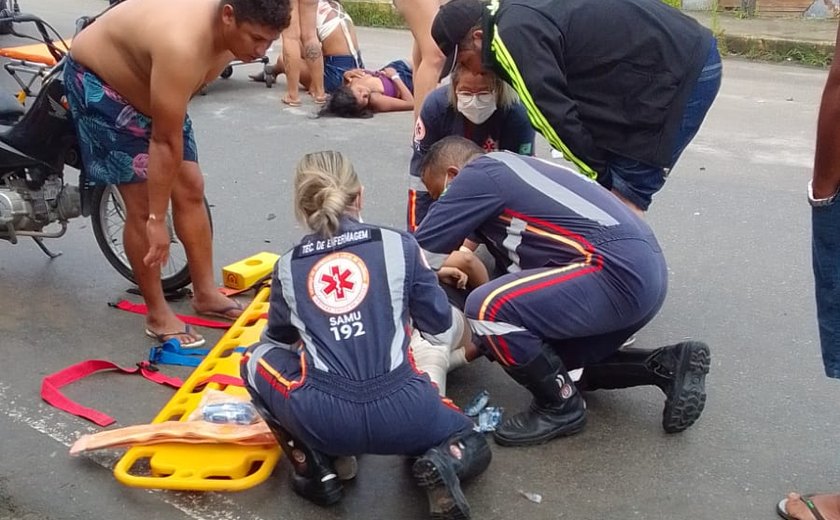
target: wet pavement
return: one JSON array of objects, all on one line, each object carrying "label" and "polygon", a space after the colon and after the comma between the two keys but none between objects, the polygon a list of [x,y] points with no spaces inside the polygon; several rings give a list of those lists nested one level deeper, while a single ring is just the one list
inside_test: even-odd
[{"label": "wet pavement", "polygon": [[[681,435],[664,435],[659,424],[663,398],[658,390],[646,388],[588,394],[589,423],[582,435],[523,450],[493,446],[494,460],[488,472],[465,488],[476,518],[573,519],[774,518],[774,503],[789,490],[834,490],[839,489],[837,383],[822,376],[810,273],[809,214],[804,188],[810,173],[817,108],[825,71],[727,59],[722,90],[704,126],[658,196],[648,217],[668,257],[670,292],[661,314],[639,334],[638,346],[651,348],[689,338],[704,339],[713,349],[708,404],[701,421]],[[364,519],[426,518],[426,499],[412,484],[404,461],[396,457],[362,457],[359,475],[339,505],[323,510],[292,494],[283,462],[268,482],[239,493],[178,493],[127,488],[114,480],[110,470],[120,454],[116,450],[72,459],[66,449],[80,434],[97,428],[40,402],[39,389],[42,377],[83,359],[104,358],[128,367],[145,357],[151,342],[143,336],[141,317],[109,308],[106,302],[125,298],[138,301],[98,251],[88,220],[72,220],[67,236],[49,244],[65,254],[51,261],[29,240],[15,246],[0,241],[0,467],[0,519],[272,519],[279,518]],[[316,119],[311,101],[296,109],[280,104],[283,83],[269,89],[246,79],[257,66],[242,66],[228,79],[215,82],[190,105],[215,224],[217,268],[262,250],[284,252],[303,231],[292,217],[291,182],[294,165],[303,152],[335,148],[349,155],[366,186],[365,220],[402,227],[411,133],[410,114],[381,114],[367,120]],[[113,415],[121,426],[149,422],[173,393],[135,376],[96,375],[67,389],[69,397]],[[449,388],[456,403],[464,404],[482,388],[491,391],[491,403],[512,412],[527,406],[527,394],[494,365],[482,360],[451,374]],[[366,64],[373,68],[409,54],[411,41],[404,31],[359,29]],[[106,2],[98,0],[24,0],[24,6],[68,32],[76,15],[94,12]],[[519,491],[541,494],[542,503],[529,502]],[[186,376],[189,370],[166,367],[166,374]],[[537,154],[547,158],[549,149],[540,141]],[[204,330],[212,344],[221,334]],[[181,302],[176,309],[189,314],[189,303]]]}]

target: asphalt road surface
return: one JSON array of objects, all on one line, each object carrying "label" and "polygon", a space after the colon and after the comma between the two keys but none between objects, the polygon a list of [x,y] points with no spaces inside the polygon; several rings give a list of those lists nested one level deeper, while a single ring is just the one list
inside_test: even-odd
[{"label": "asphalt road surface", "polygon": [[[657,389],[645,388],[588,394],[589,424],[582,434],[539,447],[515,449],[493,446],[494,460],[488,472],[465,487],[476,518],[568,519],[772,519],[774,503],[788,490],[839,490],[837,384],[822,375],[812,290],[809,211],[804,190],[812,162],[816,115],[825,71],[727,60],[722,90],[704,126],[656,198],[648,218],[669,258],[670,292],[661,314],[639,334],[638,345],[651,348],[689,338],[704,339],[712,348],[708,404],[700,422],[681,435],[665,435],[659,426],[663,397]],[[65,254],[51,261],[30,241],[0,245],[0,519],[184,519],[211,520],[299,518],[346,519],[426,518],[426,498],[413,486],[404,461],[396,457],[363,457],[358,478],[339,505],[323,510],[297,497],[289,488],[285,462],[268,481],[248,491],[236,493],[178,493],[127,488],[116,482],[110,471],[120,452],[71,459],[67,446],[81,434],[97,428],[46,405],[38,398],[41,377],[86,358],[107,358],[128,367],[143,358],[150,346],[140,317],[108,308],[107,301],[128,297],[129,284],[111,269],[97,247],[88,221],[76,219],[65,237],[48,244]],[[367,120],[317,119],[311,100],[294,109],[280,103],[284,82],[270,89],[246,79],[258,66],[237,66],[231,79],[216,81],[190,105],[215,223],[216,268],[264,250],[282,253],[303,233],[293,218],[291,184],[294,165],[304,152],[334,148],[350,156],[366,187],[365,220],[402,227],[412,126],[410,113],[382,114]],[[115,416],[121,426],[149,422],[167,401],[172,392],[135,377],[102,374],[69,387],[69,396]],[[529,396],[492,363],[480,361],[451,375],[449,389],[456,402],[463,404],[480,389],[490,389],[492,403],[512,412],[527,406]],[[358,29],[365,60],[373,68],[410,54],[411,36],[403,31]],[[24,10],[36,12],[68,34],[76,17],[105,7],[102,0],[22,0]],[[519,491],[541,494],[542,503],[529,502]],[[548,147],[540,141],[537,154],[548,157]],[[186,369],[166,368],[167,373],[184,376]],[[220,335],[207,330],[210,345]],[[189,313],[187,302],[176,308]]]}]

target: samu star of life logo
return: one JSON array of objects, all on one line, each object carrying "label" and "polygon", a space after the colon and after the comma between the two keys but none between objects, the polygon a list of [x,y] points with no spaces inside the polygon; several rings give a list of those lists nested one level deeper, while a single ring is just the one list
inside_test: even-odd
[{"label": "samu star of life logo", "polygon": [[498,151],[498,142],[491,137],[489,135],[482,145],[484,151],[488,153]]},{"label": "samu star of life logo", "polygon": [[336,315],[343,314],[353,311],[363,302],[369,287],[369,273],[367,267],[361,258],[351,253],[343,252],[337,252],[324,257],[313,266],[308,277],[308,294],[315,305],[325,312]]}]

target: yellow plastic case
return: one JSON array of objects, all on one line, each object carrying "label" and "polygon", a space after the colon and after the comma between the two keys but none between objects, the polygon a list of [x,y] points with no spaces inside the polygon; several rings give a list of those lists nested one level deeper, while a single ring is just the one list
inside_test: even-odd
[{"label": "yellow plastic case", "polygon": [[[130,448],[114,467],[114,475],[119,482],[135,487],[192,491],[237,491],[250,488],[266,480],[273,470],[280,456],[280,446],[244,446],[233,444],[190,444],[169,443]],[[217,374],[239,377],[241,354],[234,351],[237,347],[250,345],[258,340],[267,320],[269,288],[264,288],[186,381],[152,422],[156,423],[171,420],[184,421],[198,405],[205,391],[212,389],[219,390],[235,395],[248,395],[243,387],[225,385],[213,382],[204,384],[208,377]]]},{"label": "yellow plastic case", "polygon": [[262,252],[224,267],[222,271],[223,282],[225,286],[231,289],[243,290],[249,288],[261,279],[271,274],[278,259],[279,255],[272,253]]}]

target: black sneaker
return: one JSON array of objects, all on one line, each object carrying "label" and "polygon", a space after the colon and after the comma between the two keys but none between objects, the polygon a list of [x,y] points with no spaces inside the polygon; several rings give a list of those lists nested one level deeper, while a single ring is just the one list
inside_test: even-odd
[{"label": "black sneaker", "polygon": [[432,448],[414,462],[412,469],[413,475],[419,486],[426,490],[429,501],[431,518],[435,520],[468,520],[470,516],[470,509],[462,490],[454,467],[448,455],[442,453],[439,448]]},{"label": "black sneaker", "polygon": [[298,474],[292,470],[292,488],[297,494],[310,501],[321,506],[329,506],[338,502],[343,497],[343,486],[335,473],[329,473],[316,477],[306,477]]},{"label": "black sneaker", "polygon": [[705,378],[710,368],[710,351],[708,346],[702,342],[690,341],[667,347],[651,360],[651,368],[664,380],[659,385],[667,397],[663,411],[662,426],[667,433],[677,433],[683,431],[695,423],[704,410],[706,399]]}]

